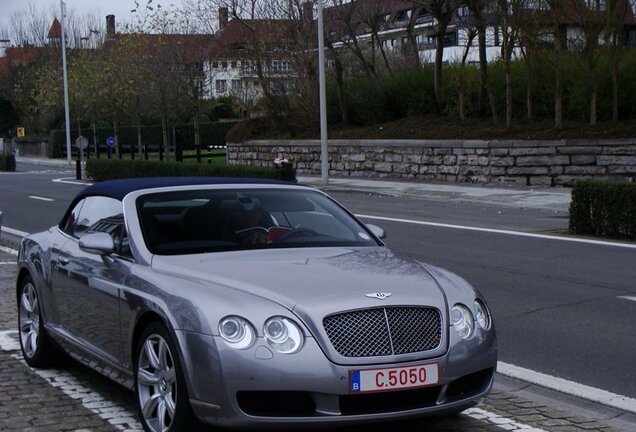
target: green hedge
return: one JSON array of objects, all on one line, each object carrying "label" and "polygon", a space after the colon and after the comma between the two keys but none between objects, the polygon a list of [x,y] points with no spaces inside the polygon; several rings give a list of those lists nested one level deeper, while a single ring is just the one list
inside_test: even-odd
[{"label": "green hedge", "polygon": [[86,170],[88,177],[95,181],[102,181],[112,179],[143,177],[191,176],[232,177],[263,178],[296,182],[295,171],[286,171],[270,167],[237,166],[200,164],[160,161],[129,160],[111,159],[88,159],[86,163]]},{"label": "green hedge", "polygon": [[586,234],[622,238],[636,238],[636,184],[593,181],[577,182],[572,191],[572,198],[570,209],[569,227],[571,232],[577,234]]},{"label": "green hedge", "polygon": [[[225,145],[225,135],[238,122],[234,121],[222,121],[224,122],[204,123],[200,124],[202,148],[211,145]],[[48,158],[60,158],[64,156],[66,143],[65,130],[52,130],[50,135],[48,149]],[[142,130],[142,142],[146,145],[156,149],[163,140],[161,125],[143,125]],[[137,148],[137,126],[120,126],[118,130],[119,142],[127,154],[131,146]],[[194,149],[194,128],[192,124],[178,124],[173,127],[181,131],[181,141],[185,150]],[[97,128],[97,139],[103,153],[105,150],[106,138],[114,135],[114,129],[111,127]],[[93,151],[93,132],[91,128],[82,129],[82,134],[90,140],[89,150]],[[74,143],[78,136],[78,129],[71,129],[71,143]],[[168,131],[169,140],[172,142],[173,131],[171,126]],[[74,144],[72,152],[76,151]]]},{"label": "green hedge", "polygon": [[16,169],[16,160],[14,155],[12,154],[5,154],[7,155],[0,154],[0,171],[9,171],[14,172]]}]

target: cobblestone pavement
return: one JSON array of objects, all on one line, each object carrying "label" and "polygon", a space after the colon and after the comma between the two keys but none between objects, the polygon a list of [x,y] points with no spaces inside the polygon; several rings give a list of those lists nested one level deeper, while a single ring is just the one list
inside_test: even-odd
[{"label": "cobblestone pavement", "polygon": [[[33,370],[24,363],[20,354],[17,339],[17,314],[15,294],[16,258],[11,252],[12,245],[5,244],[0,250],[0,431],[51,431],[100,432],[124,430],[139,430],[140,426],[135,415],[133,394],[99,374],[71,361],[57,369]],[[598,431],[613,432],[636,430],[632,428],[619,429],[608,425],[607,421],[590,418],[553,408],[549,401],[520,397],[516,392],[503,389],[497,384],[493,391],[480,406],[453,417],[440,419],[427,419],[400,423],[368,425],[343,429],[350,432],[410,431],[465,432],[516,430],[524,431],[569,432]]]}]

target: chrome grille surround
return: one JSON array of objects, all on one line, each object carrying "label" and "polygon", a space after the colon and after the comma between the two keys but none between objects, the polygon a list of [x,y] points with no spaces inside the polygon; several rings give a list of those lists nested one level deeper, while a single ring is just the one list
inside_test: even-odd
[{"label": "chrome grille surround", "polygon": [[437,308],[425,307],[391,306],[358,310],[330,315],[323,319],[323,325],[329,339],[337,353],[344,357],[368,357],[398,355],[434,350],[440,346],[442,338],[441,313]]}]

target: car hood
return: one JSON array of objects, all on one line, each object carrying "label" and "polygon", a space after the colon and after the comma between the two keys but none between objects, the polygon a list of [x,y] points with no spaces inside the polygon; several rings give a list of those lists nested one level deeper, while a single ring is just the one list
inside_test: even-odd
[{"label": "car hood", "polygon": [[[152,267],[155,272],[165,273],[199,281],[269,299],[301,315],[325,315],[337,311],[389,305],[430,305],[445,310],[446,301],[444,295],[436,281],[422,265],[407,257],[401,256],[384,247],[365,247],[361,248],[310,248],[276,249],[228,252],[181,256],[153,256]],[[390,293],[389,297],[382,299],[365,296],[374,293]]]}]

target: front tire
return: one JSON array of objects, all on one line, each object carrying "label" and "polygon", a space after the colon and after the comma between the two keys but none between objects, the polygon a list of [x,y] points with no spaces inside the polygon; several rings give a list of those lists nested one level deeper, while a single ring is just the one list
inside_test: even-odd
[{"label": "front tire", "polygon": [[189,400],[182,367],[179,358],[177,349],[166,327],[158,322],[153,322],[142,331],[136,351],[135,376],[135,383],[137,407],[143,427],[146,432],[167,432],[190,431],[194,425],[194,417]]},{"label": "front tire", "polygon": [[32,367],[39,368],[47,367],[56,363],[60,357],[60,352],[51,340],[44,328],[41,310],[41,306],[35,286],[30,276],[23,278],[19,292],[18,316],[20,345],[23,356],[27,364]]}]

